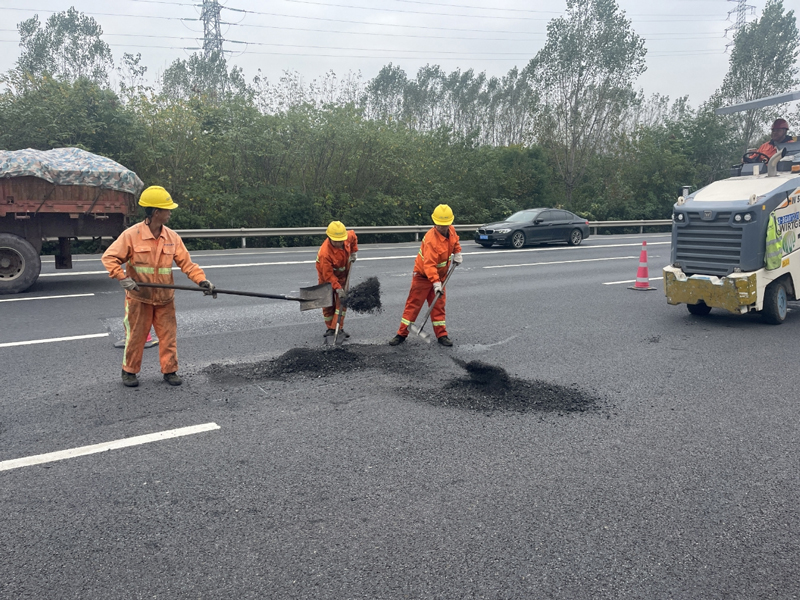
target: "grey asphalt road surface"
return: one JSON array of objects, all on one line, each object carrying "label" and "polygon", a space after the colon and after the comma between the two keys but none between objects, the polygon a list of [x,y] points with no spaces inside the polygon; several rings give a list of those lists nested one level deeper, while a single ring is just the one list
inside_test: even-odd
[{"label": "grey asphalt road surface", "polygon": [[[141,598],[310,598],[787,599],[800,597],[800,540],[797,399],[793,345],[800,334],[800,311],[793,303],[783,326],[766,326],[758,315],[733,316],[716,310],[702,318],[665,302],[659,269],[670,260],[668,234],[592,237],[576,248],[558,245],[513,250],[481,248],[465,239],[464,262],[448,284],[447,327],[456,346],[449,349],[413,338],[395,349],[386,345],[398,327],[418,244],[363,245],[353,272],[354,284],[373,275],[381,280],[383,313],[347,316],[346,329],[352,334],[342,350],[324,347],[321,311],[302,312],[291,302],[176,292],[181,388],[161,382],[157,348],[145,350],[140,388],[126,390],[120,382],[123,292],[103,274],[98,256],[79,257],[72,271],[56,271],[50,259],[33,290],[0,300],[0,598],[136,599]],[[193,257],[220,288],[288,294],[316,282],[315,248],[196,252]],[[581,394],[593,401],[590,411],[474,409],[452,403],[471,360],[502,368],[516,381]],[[31,457],[150,435],[156,439],[36,464]],[[632,291],[642,240],[647,240],[652,292]],[[319,366],[292,365],[287,356],[319,356]],[[203,431],[170,438],[168,432],[204,425]],[[345,356],[341,369],[322,366]]]}]

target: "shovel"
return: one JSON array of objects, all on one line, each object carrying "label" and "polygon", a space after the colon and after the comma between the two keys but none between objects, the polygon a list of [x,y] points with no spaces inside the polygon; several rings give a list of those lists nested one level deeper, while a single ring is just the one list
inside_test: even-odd
[{"label": "shovel", "polygon": [[[339,338],[340,327],[346,313],[346,300],[340,304],[340,314],[338,319],[334,336],[334,346],[342,345],[344,341],[344,336]],[[346,295],[349,291],[349,285],[350,277],[354,263],[349,263],[349,269],[344,288]]]},{"label": "shovel", "polygon": [[[216,288],[213,291],[215,297],[218,294],[226,294],[264,298],[296,301],[300,303],[300,310],[303,311],[330,307],[334,305],[332,288],[330,282],[306,288],[300,288],[300,295],[297,297],[285,295],[227,290]],[[186,286],[137,282],[137,286],[144,287],[206,292],[206,288]]]},{"label": "shovel", "polygon": [[[417,335],[430,344],[430,334],[423,331],[423,328],[427,322],[430,315],[436,303],[441,296],[441,293],[437,293],[432,301],[426,314],[425,315],[421,325],[417,327],[416,323],[411,324],[409,328],[411,332]],[[442,284],[442,289],[443,291],[450,277],[453,273],[457,265],[454,261]]]}]

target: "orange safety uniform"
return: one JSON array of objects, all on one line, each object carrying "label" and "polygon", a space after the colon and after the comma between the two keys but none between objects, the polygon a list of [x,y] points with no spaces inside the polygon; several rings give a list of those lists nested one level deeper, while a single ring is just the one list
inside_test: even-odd
[{"label": "orange safety uniform", "polygon": [[[760,146],[757,150],[757,152],[771,158],[777,151],[776,143],[770,139]],[[781,141],[777,142],[783,144],[797,140],[791,136],[787,135]],[[766,162],[756,153],[748,155],[748,158],[757,161]]]},{"label": "orange safety uniform", "polygon": [[[111,277],[121,281],[127,276],[138,282],[168,284],[174,284],[172,269],[173,262],[197,285],[206,279],[204,271],[194,262],[179,235],[164,225],[159,237],[155,239],[148,225],[142,222],[125,230],[104,253],[102,260]],[[177,353],[177,327],[174,304],[174,290],[140,287],[138,291],[126,291],[125,325],[126,341],[122,369],[134,374],[140,371],[145,341],[152,325],[160,341],[159,348],[160,365],[162,373],[173,373],[178,370]],[[127,263],[125,272],[122,268],[123,263]]]},{"label": "orange safety uniform", "polygon": [[[338,249],[331,244],[330,238],[326,238],[320,248],[316,261],[316,266],[318,274],[318,284],[330,282],[334,290],[344,288],[351,264],[349,261],[351,254],[358,251],[358,241],[355,232],[347,229],[347,238],[344,242],[344,249]],[[338,294],[334,293],[334,306],[323,308],[323,318],[328,329],[335,329],[337,322],[343,327],[344,315],[340,313],[340,302]]]},{"label": "orange safety uniform", "polygon": [[[397,334],[404,337],[408,336],[409,332],[408,328],[417,318],[425,301],[431,305],[435,295],[433,288],[433,283],[444,280],[448,271],[453,254],[461,252],[459,237],[454,227],[450,224],[448,237],[442,236],[434,226],[424,235],[415,263],[410,290]],[[446,289],[431,311],[431,320],[437,339],[447,335],[445,317]]]}]

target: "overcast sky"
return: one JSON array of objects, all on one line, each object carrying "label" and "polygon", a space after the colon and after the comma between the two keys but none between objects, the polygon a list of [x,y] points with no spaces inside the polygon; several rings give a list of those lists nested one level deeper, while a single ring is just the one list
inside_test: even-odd
[{"label": "overcast sky", "polygon": [[[375,76],[381,67],[391,62],[399,66],[412,78],[425,63],[438,64],[446,71],[473,69],[491,76],[504,76],[513,66],[523,68],[543,45],[548,21],[564,13],[565,0],[365,0],[220,0],[222,29],[228,61],[243,68],[248,81],[260,70],[272,82],[285,70],[296,70],[307,82],[332,69],[338,76],[360,71],[365,81]],[[706,100],[720,85],[728,67],[729,53],[724,52],[733,34],[724,32],[735,23],[737,0],[617,0],[636,32],[646,40],[647,70],[636,84],[648,94],[659,93],[674,99],[687,94],[693,107]],[[150,82],[176,58],[185,58],[202,45],[203,25],[199,18],[202,0],[75,0],[68,2],[52,0],[0,0],[0,72],[13,67],[19,52],[16,24],[37,14],[43,22],[50,14],[73,7],[99,22],[118,66],[123,52],[140,53]],[[766,0],[749,0],[748,22],[759,16]],[[797,0],[783,0],[787,10],[796,8]]]}]

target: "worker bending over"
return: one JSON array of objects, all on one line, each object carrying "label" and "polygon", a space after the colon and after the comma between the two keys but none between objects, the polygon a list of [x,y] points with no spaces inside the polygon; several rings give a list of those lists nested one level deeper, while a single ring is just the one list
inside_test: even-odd
[{"label": "worker bending over", "polygon": [[[164,187],[152,186],[143,191],[138,203],[145,208],[146,220],[125,230],[105,252],[101,260],[112,278],[117,279],[126,291],[125,325],[126,339],[122,369],[122,383],[129,388],[139,386],[136,374],[140,371],[144,346],[152,324],[160,341],[159,352],[161,369],[165,381],[175,387],[183,382],[177,374],[177,327],[174,303],[174,289],[138,287],[137,282],[145,283],[174,284],[172,269],[173,262],[195,283],[206,289],[205,295],[213,295],[214,287],[206,278],[202,269],[193,262],[180,236],[166,226],[172,210],[178,207]],[[122,268],[122,263],[127,263],[125,273]]]},{"label": "worker bending over", "polygon": [[316,261],[316,266],[319,284],[330,283],[335,293],[334,298],[334,305],[323,309],[323,316],[326,327],[325,337],[334,336],[338,321],[340,330],[338,334],[347,338],[351,337],[343,329],[344,316],[341,310],[346,299],[346,281],[352,264],[357,258],[358,244],[357,237],[354,231],[346,229],[344,224],[339,221],[332,221],[326,229],[327,238],[320,247]]},{"label": "worker bending over", "polygon": [[438,293],[441,296],[431,310],[431,320],[438,343],[448,347],[453,345],[446,330],[445,316],[446,294],[443,284],[451,261],[457,265],[462,263],[461,247],[458,236],[452,224],[454,217],[452,210],[448,205],[441,204],[431,213],[434,226],[424,236],[414,265],[411,286],[398,332],[388,344],[395,346],[404,342],[409,333],[408,326],[415,321],[425,301],[430,305]]}]

